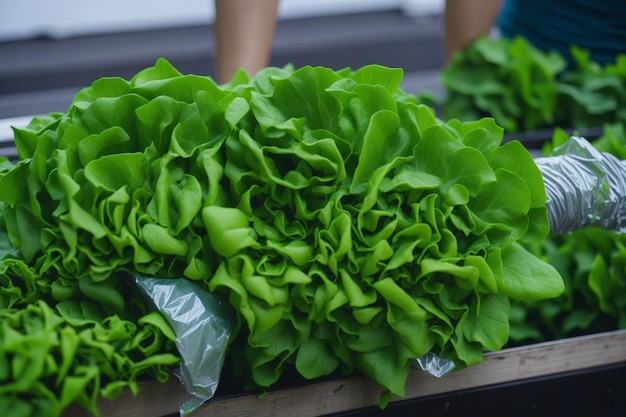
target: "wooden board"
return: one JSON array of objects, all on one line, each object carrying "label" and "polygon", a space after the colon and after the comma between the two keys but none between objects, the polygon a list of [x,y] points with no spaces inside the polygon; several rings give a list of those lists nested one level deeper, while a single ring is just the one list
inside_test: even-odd
[{"label": "wooden board", "polygon": [[[411,372],[407,381],[405,397],[392,400],[412,399],[469,389],[621,363],[626,363],[626,330],[616,331],[554,341],[486,353],[483,362],[469,368],[452,372],[440,378],[435,377],[416,369]],[[191,413],[189,417],[207,417],[286,416],[311,417],[368,407],[377,405],[382,388],[370,379],[363,377],[347,377],[271,392],[261,398],[255,395],[245,394],[224,398],[216,397]],[[178,413],[178,408],[188,397],[181,383],[173,378],[167,383],[147,382],[142,384],[140,393],[136,398],[126,393],[112,402],[102,401],[100,407],[103,417],[123,416],[130,417],[160,417]],[[67,416],[88,415],[73,409]]]}]

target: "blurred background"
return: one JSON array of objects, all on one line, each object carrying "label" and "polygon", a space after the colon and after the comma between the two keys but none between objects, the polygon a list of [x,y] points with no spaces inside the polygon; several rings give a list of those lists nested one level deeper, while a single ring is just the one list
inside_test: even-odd
[{"label": "blurred background", "polygon": [[[73,96],[79,89],[104,76],[131,77],[140,70],[153,64],[158,57],[165,57],[182,72],[215,76],[214,7],[212,0],[109,0],[102,2],[79,0],[0,0],[0,120],[4,126],[36,114],[66,110]],[[438,87],[438,74],[444,62],[442,14],[445,0],[280,0],[279,21],[274,38],[271,65],[281,66],[291,62],[297,67],[305,65],[321,65],[336,69],[348,66],[354,68],[373,63],[403,68],[405,72],[405,89],[410,92],[436,91]]]}]

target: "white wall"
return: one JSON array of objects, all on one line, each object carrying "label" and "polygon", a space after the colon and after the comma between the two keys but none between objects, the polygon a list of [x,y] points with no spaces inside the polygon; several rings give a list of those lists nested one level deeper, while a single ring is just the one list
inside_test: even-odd
[{"label": "white wall", "polygon": [[[213,0],[108,0],[104,1],[90,0],[0,0],[0,41],[27,38],[40,35],[61,38],[79,35],[203,24],[214,20]],[[286,19],[318,15],[403,8],[407,14],[414,15],[434,14],[442,11],[444,0],[280,0],[279,15],[281,19]]]}]

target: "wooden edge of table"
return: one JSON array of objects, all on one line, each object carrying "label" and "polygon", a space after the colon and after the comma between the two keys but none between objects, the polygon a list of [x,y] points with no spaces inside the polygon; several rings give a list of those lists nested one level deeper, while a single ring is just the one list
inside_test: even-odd
[{"label": "wooden edge of table", "polygon": [[[485,353],[483,362],[468,368],[449,373],[439,378],[417,369],[411,371],[407,380],[405,396],[391,401],[408,400],[467,389],[487,386],[626,362],[626,330],[614,331],[547,342]],[[355,376],[315,382],[293,388],[271,391],[262,397],[252,394],[245,394],[229,397],[215,397],[191,413],[190,417],[298,416],[302,417],[317,416],[376,406],[383,389],[370,378]],[[123,416],[160,417],[178,413],[179,406],[190,397],[176,378],[172,378],[164,384],[153,381],[141,382],[138,397],[126,392],[113,401],[102,400],[99,404],[102,417]],[[77,410],[73,409],[72,416],[78,416]]]}]

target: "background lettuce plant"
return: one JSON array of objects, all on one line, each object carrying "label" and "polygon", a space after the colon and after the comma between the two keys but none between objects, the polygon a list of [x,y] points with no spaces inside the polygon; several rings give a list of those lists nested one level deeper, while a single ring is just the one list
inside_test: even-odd
[{"label": "background lettuce plant", "polygon": [[542,52],[522,37],[492,40],[482,36],[463,51],[455,54],[451,62],[441,73],[441,79],[445,94],[438,104],[441,110],[441,117],[445,120],[456,118],[467,121],[476,120],[482,117],[494,117],[497,123],[505,129],[507,133],[526,131],[548,127],[577,128],[600,127],[606,123],[626,122],[626,54],[618,55],[614,64],[603,65],[591,61],[589,52],[575,46],[570,49],[573,61],[568,67],[566,60],[556,51]]},{"label": "background lettuce plant", "polygon": [[278,381],[287,368],[308,379],[334,373],[364,372],[393,394],[403,395],[405,380],[413,360],[429,352],[448,358],[460,368],[481,362],[484,350],[498,350],[508,341],[510,299],[536,300],[558,296],[564,284],[556,269],[525,249],[522,244],[541,241],[549,232],[542,177],[528,152],[518,141],[502,145],[503,130],[491,119],[441,122],[432,110],[401,90],[402,70],[372,65],[353,71],[315,67],[266,69],[251,79],[240,72],[228,86],[218,86],[208,77],[181,74],[163,58],[128,81],[117,78],[102,78],[78,94],[69,110],[34,119],[27,128],[14,130],[19,160],[14,166],[4,160],[0,180],[6,250],[1,266],[12,271],[3,275],[0,305],[16,314],[33,300],[43,299],[60,311],[69,305],[76,316],[105,317],[129,315],[129,303],[140,303],[128,294],[126,272],[193,280],[210,291],[226,293],[238,319],[229,354],[250,387],[266,389]]}]

